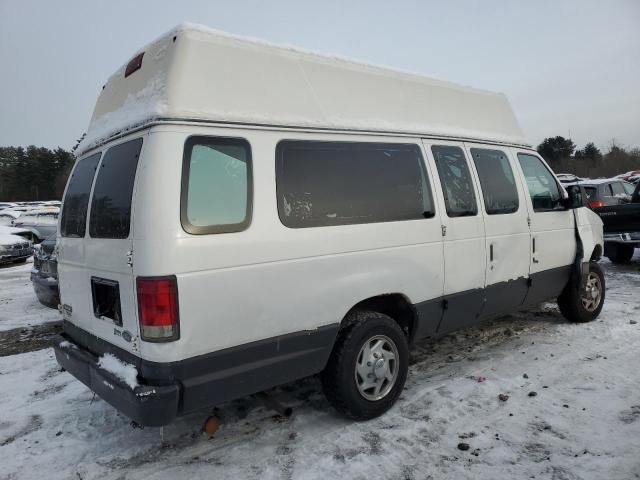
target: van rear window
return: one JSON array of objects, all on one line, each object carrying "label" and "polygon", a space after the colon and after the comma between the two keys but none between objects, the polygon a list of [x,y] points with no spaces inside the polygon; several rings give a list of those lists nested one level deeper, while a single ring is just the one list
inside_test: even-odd
[{"label": "van rear window", "polygon": [[129,237],[132,195],[137,166],[142,144],[142,137],[112,147],[105,153],[98,172],[91,205],[90,236],[94,238],[109,238],[121,239]]},{"label": "van rear window", "polygon": [[277,189],[279,218],[284,225],[291,228],[298,228],[421,219],[434,216],[433,200],[419,147],[413,144],[398,144],[302,141],[281,141],[277,147]]},{"label": "van rear window", "polygon": [[76,165],[70,178],[65,197],[61,218],[61,235],[64,237],[85,237],[88,203],[92,184],[101,153],[97,153],[89,157],[79,160]]}]

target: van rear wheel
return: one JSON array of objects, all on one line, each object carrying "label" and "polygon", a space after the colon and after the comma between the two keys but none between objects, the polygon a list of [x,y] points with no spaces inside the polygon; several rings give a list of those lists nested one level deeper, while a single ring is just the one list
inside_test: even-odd
[{"label": "van rear wheel", "polygon": [[605,298],[605,280],[603,272],[600,266],[594,262],[590,262],[588,274],[584,286],[576,286],[576,282],[571,279],[558,299],[558,306],[563,316],[569,321],[582,323],[591,321],[598,317],[602,309]]},{"label": "van rear wheel", "polygon": [[346,325],[340,332],[327,365],[320,377],[326,397],[334,408],[349,418],[356,420],[366,420],[374,418],[386,412],[395,403],[403,388],[408,373],[408,343],[405,335],[397,323],[387,315],[371,311],[352,312],[345,321]]}]

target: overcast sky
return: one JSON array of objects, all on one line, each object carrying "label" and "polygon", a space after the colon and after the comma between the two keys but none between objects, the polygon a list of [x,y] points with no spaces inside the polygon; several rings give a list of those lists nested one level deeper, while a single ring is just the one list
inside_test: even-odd
[{"label": "overcast sky", "polygon": [[177,24],[188,21],[237,34],[261,38],[415,72],[507,94],[527,136],[536,145],[546,136],[569,135],[580,146],[592,140],[605,149],[612,138],[626,146],[640,146],[640,0],[434,1],[242,1],[58,1],[0,0],[0,146],[33,144],[69,148],[86,129],[98,94],[106,79],[139,48]]}]

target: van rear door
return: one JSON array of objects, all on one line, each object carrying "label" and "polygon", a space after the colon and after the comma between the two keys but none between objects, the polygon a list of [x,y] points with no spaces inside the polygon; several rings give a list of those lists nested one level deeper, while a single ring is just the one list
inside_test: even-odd
[{"label": "van rear door", "polygon": [[[136,138],[109,147],[101,154],[95,154],[78,162],[67,188],[61,219],[61,237],[59,241],[59,270],[61,298],[65,319],[84,330],[132,352],[138,351],[137,340],[139,333],[135,295],[135,284],[132,268],[133,222],[133,195],[137,168],[143,142],[143,138]],[[92,167],[96,174],[91,176]]]}]

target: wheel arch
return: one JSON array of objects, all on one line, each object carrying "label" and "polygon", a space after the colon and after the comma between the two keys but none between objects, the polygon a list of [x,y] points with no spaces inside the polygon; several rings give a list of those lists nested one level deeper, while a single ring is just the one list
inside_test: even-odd
[{"label": "wheel arch", "polygon": [[367,310],[385,314],[394,320],[400,327],[407,337],[408,343],[412,343],[418,322],[418,316],[416,308],[405,294],[397,293],[386,293],[370,297],[360,301],[351,307],[346,313],[341,321],[340,330],[347,324],[350,314],[356,311],[363,311]]}]

